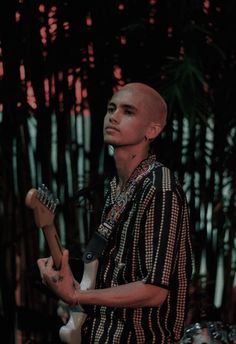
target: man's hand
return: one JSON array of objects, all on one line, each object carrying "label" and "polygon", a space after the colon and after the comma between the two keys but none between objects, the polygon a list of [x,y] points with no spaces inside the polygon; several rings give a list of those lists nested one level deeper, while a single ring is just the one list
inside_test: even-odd
[{"label": "man's hand", "polygon": [[40,272],[43,283],[47,285],[59,298],[70,305],[75,305],[78,301],[76,292],[80,287],[79,283],[75,279],[73,275],[68,262],[69,258],[69,250],[64,250],[63,252],[60,271],[53,268],[54,263],[52,257],[46,258],[40,258],[37,262]]}]

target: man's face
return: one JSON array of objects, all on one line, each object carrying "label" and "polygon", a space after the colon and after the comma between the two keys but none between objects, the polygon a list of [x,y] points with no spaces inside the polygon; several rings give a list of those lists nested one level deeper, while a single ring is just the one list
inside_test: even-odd
[{"label": "man's face", "polygon": [[114,94],[108,104],[107,108],[107,112],[104,119],[104,142],[111,145],[115,147],[122,146],[132,146],[137,145],[144,144],[146,132],[148,127],[150,123],[148,108],[148,104],[144,103],[147,101],[143,95],[136,91],[125,89]]}]

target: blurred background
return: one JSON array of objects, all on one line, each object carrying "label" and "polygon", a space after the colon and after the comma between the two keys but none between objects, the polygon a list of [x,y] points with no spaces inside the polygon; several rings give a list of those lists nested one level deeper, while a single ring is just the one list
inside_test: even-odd
[{"label": "blurred background", "polygon": [[57,313],[58,300],[42,287],[35,264],[38,258],[49,255],[49,249],[42,230],[36,226],[32,210],[25,206],[25,198],[28,191],[44,183],[60,202],[57,208],[54,221],[63,246],[70,249],[72,262],[77,272],[81,255],[90,235],[99,222],[103,201],[103,180],[114,172],[112,152],[103,145],[102,128],[107,101],[114,91],[127,82],[145,82],[157,89],[164,97],[168,105],[168,124],[156,144],[157,159],[174,170],[183,184],[190,206],[196,264],[192,281],[190,307],[185,327],[204,321],[230,326],[236,324],[236,84],[236,2],[232,0],[121,0],[80,1],[72,0],[9,0],[1,9],[0,73],[1,77],[0,110],[0,324],[2,332],[8,339],[3,343],[60,343],[57,330],[63,322]]}]

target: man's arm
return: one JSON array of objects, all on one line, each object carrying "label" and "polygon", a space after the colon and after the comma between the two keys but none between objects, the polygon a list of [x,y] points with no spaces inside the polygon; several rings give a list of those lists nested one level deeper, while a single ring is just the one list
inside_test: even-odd
[{"label": "man's arm", "polygon": [[140,281],[129,283],[111,288],[101,289],[87,290],[83,291],[76,289],[77,299],[78,304],[85,304],[102,305],[112,307],[129,307],[133,308],[140,307],[155,307],[159,306],[163,303],[167,296],[168,290],[157,286],[145,283]]},{"label": "man's arm", "polygon": [[61,299],[67,303],[72,305],[79,304],[101,305],[113,307],[147,307],[160,306],[164,301],[168,293],[168,290],[151,284],[147,284],[142,281],[139,281],[104,289],[99,289],[81,290],[78,282],[74,278],[68,262],[68,250],[64,250],[62,257],[61,269],[56,271],[53,267],[53,261],[51,257],[46,259],[39,259],[38,264],[43,282]]}]

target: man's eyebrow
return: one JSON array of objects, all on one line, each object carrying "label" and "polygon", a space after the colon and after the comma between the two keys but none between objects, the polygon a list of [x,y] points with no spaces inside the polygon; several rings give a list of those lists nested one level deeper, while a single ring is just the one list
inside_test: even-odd
[{"label": "man's eyebrow", "polygon": [[[123,108],[123,109],[136,112],[137,110],[137,108],[133,105],[125,103],[121,103],[123,104],[119,104],[119,107]],[[111,106],[115,106],[116,108],[117,104],[113,102],[108,102],[108,107],[109,105]]]},{"label": "man's eyebrow", "polygon": [[109,100],[107,103],[107,107],[108,106],[110,105],[115,106],[115,103]]},{"label": "man's eyebrow", "polygon": [[135,112],[137,111],[137,109],[134,105],[128,104],[124,104],[126,103],[119,105],[126,110],[129,110]]}]

